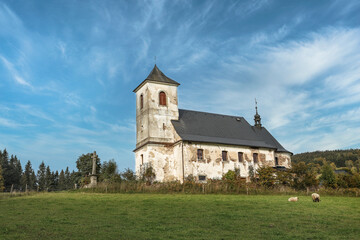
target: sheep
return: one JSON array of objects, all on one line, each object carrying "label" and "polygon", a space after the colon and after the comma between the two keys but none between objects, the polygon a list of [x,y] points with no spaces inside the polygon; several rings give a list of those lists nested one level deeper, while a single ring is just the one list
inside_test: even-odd
[{"label": "sheep", "polygon": [[312,197],[313,202],[320,202],[320,195],[316,193],[312,193],[311,197]]},{"label": "sheep", "polygon": [[299,198],[297,197],[291,197],[287,200],[290,202],[297,202]]}]

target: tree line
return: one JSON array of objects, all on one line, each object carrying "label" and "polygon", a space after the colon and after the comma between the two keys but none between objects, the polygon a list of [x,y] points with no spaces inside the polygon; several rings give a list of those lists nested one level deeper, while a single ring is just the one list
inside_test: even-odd
[{"label": "tree line", "polygon": [[[0,149],[0,192],[5,191],[58,191],[72,189],[83,186],[90,183],[90,174],[92,171],[92,155],[91,153],[80,155],[76,162],[77,171],[69,171],[69,166],[65,170],[57,171],[53,171],[43,162],[41,163],[36,171],[29,160],[27,162],[24,169],[23,169],[20,161],[15,154],[10,156],[6,149],[2,151]],[[128,181],[132,181],[136,179],[135,173],[130,169],[126,169],[121,173],[118,172],[118,168],[116,162],[113,160],[105,161],[102,165],[98,156],[96,160],[97,166],[97,174],[100,182],[119,182],[123,180]]]},{"label": "tree line", "polygon": [[360,149],[349,149],[347,150],[333,150],[321,151],[307,152],[293,155],[292,158],[292,162],[295,163],[301,162],[310,163],[317,163],[321,165],[323,164],[323,159],[327,159],[325,160],[330,163],[334,163],[337,167],[347,167],[346,162],[350,160],[354,162],[360,159]]}]

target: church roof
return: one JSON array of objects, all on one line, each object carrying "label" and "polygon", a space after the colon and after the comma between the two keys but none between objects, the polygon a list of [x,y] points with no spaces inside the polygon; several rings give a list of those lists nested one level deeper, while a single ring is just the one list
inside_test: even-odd
[{"label": "church roof", "polygon": [[135,92],[142,86],[147,82],[151,82],[162,83],[170,85],[176,85],[176,86],[180,85],[179,83],[168,77],[158,68],[156,64],[155,65],[154,67],[146,79],[137,87],[132,91]]},{"label": "church roof", "polygon": [[278,152],[285,152],[292,153],[287,150],[263,127],[256,127],[252,126],[242,117],[224,115],[202,112],[179,109],[179,120],[172,120],[172,123],[176,131],[182,139],[186,141],[203,142],[223,144],[247,146],[252,147],[259,147],[275,149]]}]

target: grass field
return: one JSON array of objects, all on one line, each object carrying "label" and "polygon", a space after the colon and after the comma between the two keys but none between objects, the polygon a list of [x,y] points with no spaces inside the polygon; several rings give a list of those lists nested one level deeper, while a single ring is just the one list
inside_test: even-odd
[{"label": "grass field", "polygon": [[0,200],[0,239],[360,239],[360,198],[340,197],[323,197],[321,203],[313,203],[310,197],[300,197],[300,202],[287,202],[287,196],[212,195],[120,194],[94,194],[69,192],[71,193],[48,193],[4,199]]}]

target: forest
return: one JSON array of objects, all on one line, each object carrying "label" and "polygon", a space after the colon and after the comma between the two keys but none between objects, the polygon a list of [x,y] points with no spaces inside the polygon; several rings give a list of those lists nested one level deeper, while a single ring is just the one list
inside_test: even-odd
[{"label": "forest", "polygon": [[348,150],[333,150],[321,151],[307,152],[293,155],[292,158],[292,163],[304,162],[307,163],[317,163],[322,164],[325,158],[327,162],[334,163],[338,168],[342,167],[346,167],[346,162],[350,160],[354,162],[360,159],[360,149],[350,149]]}]

